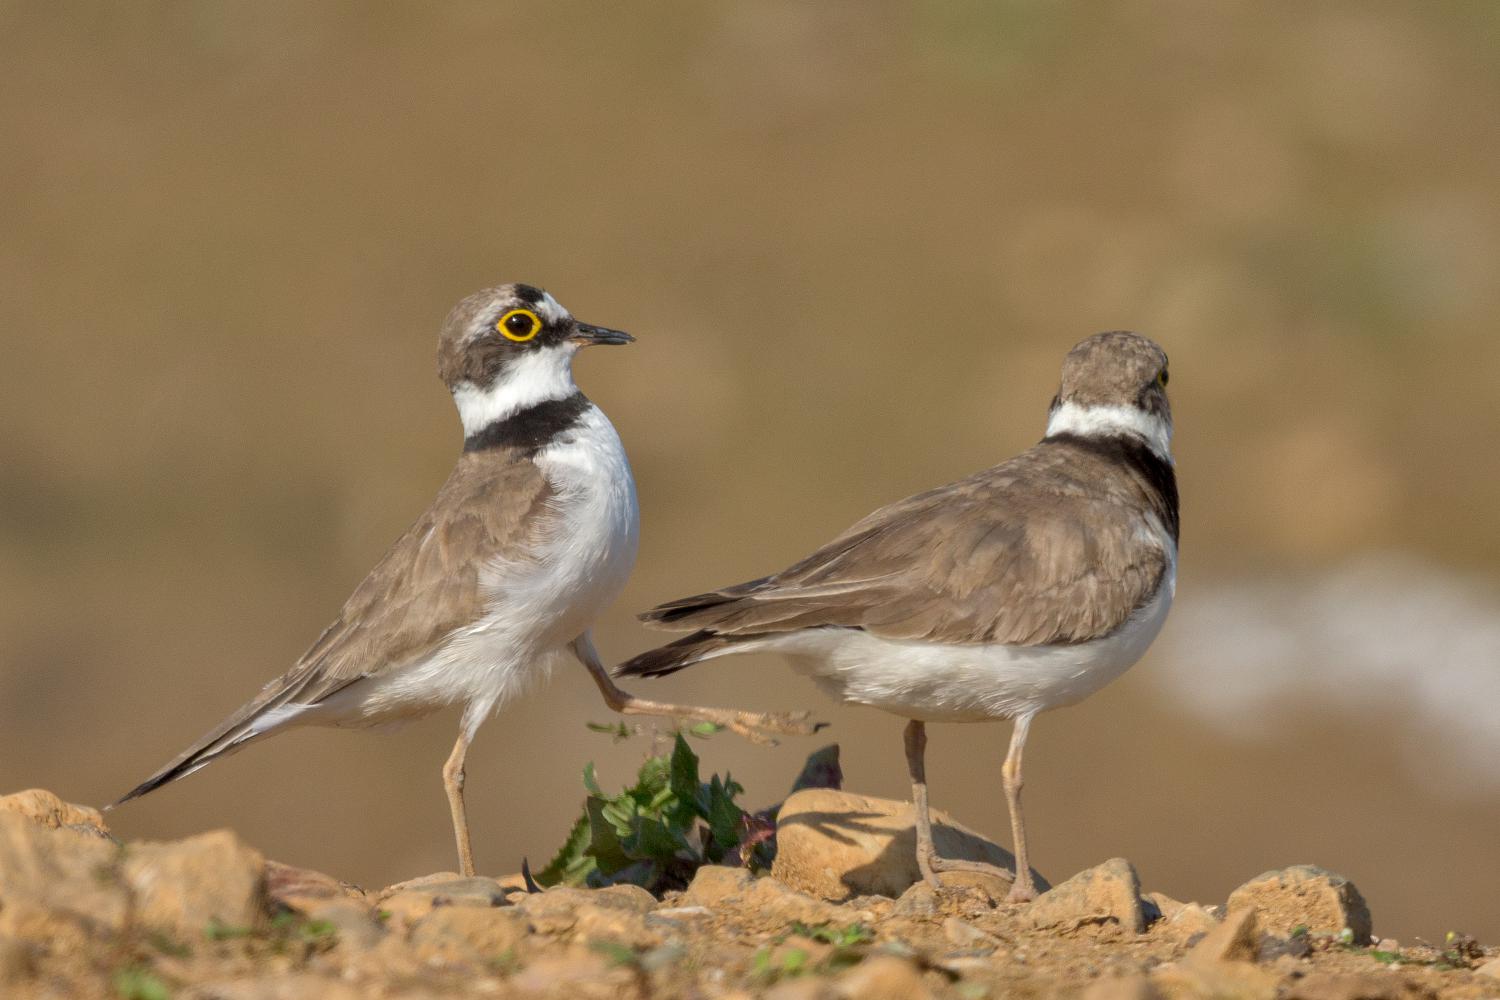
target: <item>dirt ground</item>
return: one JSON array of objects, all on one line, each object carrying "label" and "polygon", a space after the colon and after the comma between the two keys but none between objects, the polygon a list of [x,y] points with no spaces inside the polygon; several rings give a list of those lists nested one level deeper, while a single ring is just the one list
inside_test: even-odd
[{"label": "dirt ground", "polygon": [[[657,897],[634,885],[528,892],[520,876],[463,878],[446,872],[375,891],[269,861],[225,830],[169,843],[119,843],[106,836],[96,814],[38,791],[0,798],[0,944],[0,997],[134,1000],[471,996],[502,997],[925,997],[959,998],[1084,996],[1090,1000],[1191,997],[1333,1000],[1500,997],[1500,951],[1460,937],[1442,942],[1372,941],[1358,890],[1318,868],[1262,881],[1225,913],[1225,900],[1186,904],[1140,889],[1130,863],[1117,859],[1068,880],[1032,904],[1005,904],[1001,886],[977,877],[936,891],[919,882],[896,898],[864,895],[838,902],[818,898],[775,877],[727,867],[702,867],[687,888]],[[1329,920],[1361,924],[1361,931],[1324,929]],[[1328,917],[1327,905],[1349,907]]]}]

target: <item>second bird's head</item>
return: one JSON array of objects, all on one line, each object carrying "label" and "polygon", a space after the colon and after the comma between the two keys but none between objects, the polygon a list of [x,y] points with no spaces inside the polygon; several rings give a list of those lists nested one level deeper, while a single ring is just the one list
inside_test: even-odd
[{"label": "second bird's head", "polygon": [[526,284],[504,284],[470,295],[455,306],[441,326],[437,357],[439,375],[452,393],[467,435],[521,410],[549,400],[565,399],[577,392],[571,373],[572,358],[582,347],[598,344],[615,345],[631,343],[634,338],[625,332],[579,322],[546,291]]}]

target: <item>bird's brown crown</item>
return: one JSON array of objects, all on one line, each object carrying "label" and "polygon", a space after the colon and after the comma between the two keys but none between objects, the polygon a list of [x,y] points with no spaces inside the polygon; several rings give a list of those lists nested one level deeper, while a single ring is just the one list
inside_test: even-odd
[{"label": "bird's brown crown", "polygon": [[1086,408],[1115,406],[1135,408],[1171,419],[1167,400],[1168,360],[1166,353],[1150,339],[1129,331],[1110,331],[1088,337],[1073,347],[1063,361],[1060,387],[1052,408],[1069,403]]}]

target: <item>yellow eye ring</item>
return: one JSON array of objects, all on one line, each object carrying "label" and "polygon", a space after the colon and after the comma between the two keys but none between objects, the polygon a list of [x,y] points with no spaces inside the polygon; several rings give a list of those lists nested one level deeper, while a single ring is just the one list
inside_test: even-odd
[{"label": "yellow eye ring", "polygon": [[1158,376],[1157,383],[1164,388],[1168,385],[1169,375],[1167,370],[1164,368]]},{"label": "yellow eye ring", "polygon": [[521,308],[511,310],[502,315],[496,324],[496,328],[504,337],[514,342],[525,342],[534,338],[542,328],[543,324],[537,314],[528,309]]}]

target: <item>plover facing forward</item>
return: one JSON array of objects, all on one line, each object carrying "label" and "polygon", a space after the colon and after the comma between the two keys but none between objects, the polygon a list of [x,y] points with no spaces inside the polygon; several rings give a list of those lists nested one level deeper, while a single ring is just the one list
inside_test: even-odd
[{"label": "plover facing forward", "polygon": [[190,748],[120,799],[117,805],[198,770],[214,760],[293,725],[363,727],[420,716],[449,705],[463,706],[460,733],[443,772],[462,872],[474,874],[473,856],[463,800],[464,764],[468,747],[482,721],[571,654],[585,665],[611,708],[622,713],[665,715],[717,723],[756,740],[769,741],[769,733],[804,734],[816,728],[800,716],[750,713],[662,704],[633,698],[614,685],[592,644],[590,626],[623,587],[637,557],[638,513],[634,481],[620,439],[607,417],[575,387],[571,365],[584,346],[628,344],[633,338],[623,332],[579,323],[544,290],[508,283],[465,298],[448,315],[439,336],[438,369],[459,410],[465,435],[463,453],[431,506],[395,544],[349,598],[338,617],[295,666]]}]

